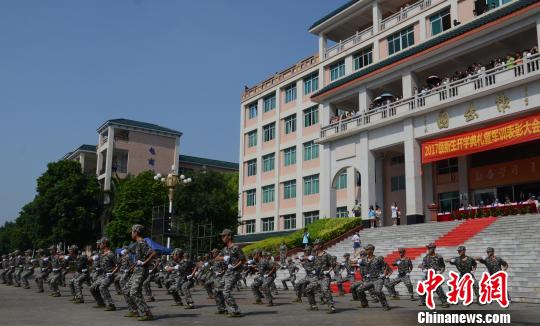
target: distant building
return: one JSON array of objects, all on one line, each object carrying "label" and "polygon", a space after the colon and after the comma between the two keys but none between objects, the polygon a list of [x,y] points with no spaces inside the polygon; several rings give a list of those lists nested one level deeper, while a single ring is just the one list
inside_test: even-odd
[{"label": "distant building", "polygon": [[63,158],[65,160],[70,160],[79,162],[81,166],[83,173],[91,175],[96,173],[97,160],[96,149],[96,145],[83,144],[79,147],[73,151],[66,154]]},{"label": "distant building", "polygon": [[180,155],[178,163],[178,173],[183,174],[191,172],[195,172],[205,170],[207,170],[225,173],[231,173],[238,172],[239,168],[239,164],[225,161],[210,159],[199,157],[184,155]]}]

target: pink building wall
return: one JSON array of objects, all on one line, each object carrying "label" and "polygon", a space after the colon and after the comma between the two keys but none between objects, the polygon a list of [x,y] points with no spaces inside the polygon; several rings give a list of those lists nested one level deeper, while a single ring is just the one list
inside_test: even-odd
[{"label": "pink building wall", "polygon": [[[297,131],[288,134],[285,133],[285,120],[281,118],[279,127],[280,131],[280,143],[285,143],[292,140],[296,139],[297,135]],[[297,119],[297,129],[298,131],[298,121],[298,116]]]},{"label": "pink building wall", "polygon": [[275,143],[276,143],[275,139],[272,139],[272,140],[265,142],[263,142],[262,149],[264,150],[268,149],[275,148]]},{"label": "pink building wall", "polygon": [[310,169],[319,168],[320,166],[320,157],[318,157],[318,158],[307,161],[303,161],[302,165],[303,169]]},{"label": "pink building wall", "polygon": [[[302,134],[304,135],[302,136],[308,136],[314,134],[318,134],[320,131],[320,123],[317,123],[317,124],[307,127],[303,128]],[[302,121],[302,127],[303,125],[303,120]],[[301,118],[303,119],[303,117]]]},{"label": "pink building wall", "polygon": [[458,2],[458,17],[459,15],[458,21],[460,21],[462,25],[463,24],[474,19],[473,9],[474,10],[475,9],[474,0],[462,0]]},{"label": "pink building wall", "polygon": [[263,114],[262,118],[263,122],[275,118],[277,109],[274,109],[267,112],[263,112]]},{"label": "pink building wall", "polygon": [[388,57],[388,42],[386,38],[379,40],[379,60],[382,60]]},{"label": "pink building wall", "polygon": [[243,207],[242,211],[244,215],[256,214],[256,206],[247,206],[247,193],[245,192],[243,193],[243,197],[242,204],[243,202]]},{"label": "pink building wall", "polygon": [[[281,94],[280,99],[280,112],[283,112],[293,108],[296,106],[296,101],[294,100],[287,103],[285,103],[285,92],[283,89],[280,94]],[[297,89],[297,97],[299,94],[298,92],[301,90]]]},{"label": "pink building wall", "polygon": [[320,199],[320,195],[318,194],[315,194],[311,195],[303,196],[303,198],[302,202],[303,206],[319,205]]}]

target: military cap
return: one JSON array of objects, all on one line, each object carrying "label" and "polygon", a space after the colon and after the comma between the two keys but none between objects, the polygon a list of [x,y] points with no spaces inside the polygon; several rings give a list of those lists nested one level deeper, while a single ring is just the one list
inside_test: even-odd
[{"label": "military cap", "polygon": [[2,257],[2,259],[6,259],[7,257],[7,255],[3,254]]},{"label": "military cap", "polygon": [[350,253],[346,253],[342,256],[345,257],[350,257]]},{"label": "military cap", "polygon": [[487,247],[486,252],[494,252],[494,248],[492,247]]},{"label": "military cap", "polygon": [[319,238],[317,238],[314,242],[313,244],[316,245],[320,245],[324,242]]},{"label": "military cap", "polygon": [[109,246],[110,242],[110,241],[107,237],[103,237],[100,239],[100,243],[106,246]]},{"label": "military cap", "polygon": [[176,248],[173,252],[173,254],[180,256],[184,255],[184,251],[180,248]]},{"label": "military cap", "polygon": [[78,251],[79,249],[77,245],[73,245],[69,248],[73,251]]},{"label": "military cap", "polygon": [[13,253],[15,255],[16,255],[20,254],[20,250],[16,249]]},{"label": "military cap", "polygon": [[374,250],[375,248],[375,246],[371,244],[367,244],[365,247],[365,250],[370,250],[368,249]]},{"label": "military cap", "polygon": [[429,243],[426,247],[429,249],[432,248],[436,248],[436,246],[434,242]]},{"label": "military cap", "polygon": [[28,249],[24,252],[27,253],[31,254],[32,252],[32,250],[30,249]]},{"label": "military cap", "polygon": [[228,235],[232,236],[233,234],[232,230],[228,229],[224,229],[220,234],[220,236],[227,235]]},{"label": "military cap", "polygon": [[36,252],[40,253],[44,253],[44,249],[40,248],[36,250],[38,251]]},{"label": "military cap", "polygon": [[96,244],[101,244],[101,239],[97,239],[99,240],[96,240]]},{"label": "military cap", "polygon": [[255,249],[253,252],[253,256],[258,255],[262,255],[263,253],[261,249]]},{"label": "military cap", "polygon": [[47,249],[50,250],[56,250],[56,246],[52,245]]},{"label": "military cap", "polygon": [[465,251],[466,249],[466,247],[464,246],[459,246],[457,249],[458,253],[460,251]]},{"label": "military cap", "polygon": [[212,249],[211,253],[219,253],[219,250],[217,248],[213,248],[215,249]]},{"label": "military cap", "polygon": [[132,226],[131,231],[140,234],[143,232],[144,228],[145,227],[139,224],[136,224]]}]

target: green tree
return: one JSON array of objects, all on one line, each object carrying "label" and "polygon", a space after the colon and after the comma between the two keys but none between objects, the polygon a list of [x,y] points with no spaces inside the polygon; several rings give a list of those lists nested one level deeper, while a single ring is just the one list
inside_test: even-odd
[{"label": "green tree", "polygon": [[154,206],[161,205],[167,201],[167,191],[163,184],[154,180],[154,174],[150,171],[146,171],[134,177],[130,176],[118,184],[114,196],[114,201],[112,205],[112,217],[106,227],[106,234],[110,238],[113,245],[120,246],[130,242],[130,227],[134,224],[141,224],[145,226],[149,229],[152,224],[152,210]]}]

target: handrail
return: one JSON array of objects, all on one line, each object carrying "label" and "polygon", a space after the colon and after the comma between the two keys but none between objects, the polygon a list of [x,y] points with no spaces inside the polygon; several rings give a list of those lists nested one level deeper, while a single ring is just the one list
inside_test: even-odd
[{"label": "handrail", "polygon": [[367,28],[359,32],[359,31],[344,40],[341,40],[334,45],[328,48],[324,51],[324,58],[328,58],[330,53],[334,51],[337,51],[336,55],[337,54],[343,51],[348,43],[352,42],[353,46],[359,43],[365,35],[369,34],[371,37],[373,34],[373,26],[371,26]]},{"label": "handrail", "polygon": [[321,138],[326,137],[326,132],[335,128],[336,133],[347,130],[347,126],[352,122],[356,122],[357,127],[370,124],[371,117],[376,115],[381,114],[383,119],[397,115],[396,108],[405,105],[409,105],[409,111],[426,107],[425,99],[434,95],[439,95],[439,102],[441,103],[450,101],[459,96],[459,92],[458,87],[473,84],[476,91],[497,84],[497,76],[511,70],[515,72],[515,78],[540,71],[540,53],[527,58],[527,57],[522,58],[521,64],[514,64],[510,67],[506,64],[486,70],[481,70],[477,73],[455,81],[439,86],[433,88],[426,92],[417,93],[411,97],[398,100],[366,112],[356,113],[356,116],[349,118],[321,127]]},{"label": "handrail", "polygon": [[380,29],[382,30],[386,29],[386,25],[391,21],[395,19],[397,24],[404,19],[408,18],[408,14],[419,7],[420,8],[420,12],[427,8],[432,7],[432,0],[421,0],[409,6],[405,5],[401,10],[390,16],[384,19],[380,23]]}]

